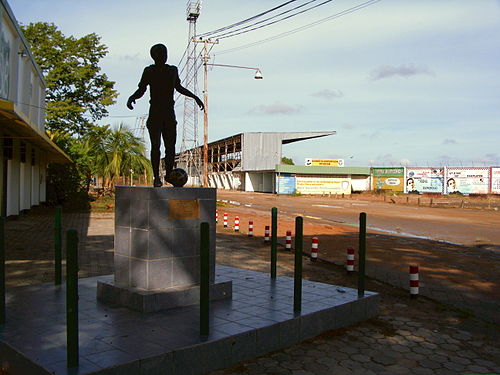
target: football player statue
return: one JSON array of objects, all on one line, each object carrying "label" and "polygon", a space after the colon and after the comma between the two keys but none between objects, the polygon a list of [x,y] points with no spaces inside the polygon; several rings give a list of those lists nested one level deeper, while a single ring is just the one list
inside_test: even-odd
[{"label": "football player statue", "polygon": [[154,187],[162,187],[162,181],[159,175],[160,151],[161,138],[163,139],[165,150],[165,181],[171,184],[170,175],[174,165],[176,136],[176,127],[177,123],[174,108],[174,89],[181,94],[193,98],[201,109],[204,110],[204,105],[200,98],[187,89],[182,86],[178,74],[178,70],[176,66],[166,64],[168,54],[166,45],[160,44],[156,44],[150,48],[150,54],[155,63],[145,68],[137,89],[129,98],[127,102],[127,107],[132,110],[136,100],[142,97],[149,85],[150,97],[150,106],[148,119],[146,124],[149,133],[151,144],[151,159],[154,178]]}]

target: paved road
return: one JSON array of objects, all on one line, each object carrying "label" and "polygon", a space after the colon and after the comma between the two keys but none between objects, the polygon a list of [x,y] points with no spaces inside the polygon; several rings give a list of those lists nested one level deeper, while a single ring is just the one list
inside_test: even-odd
[{"label": "paved road", "polygon": [[488,210],[453,209],[410,206],[383,202],[365,201],[350,199],[340,199],[325,197],[295,197],[234,191],[218,190],[218,199],[236,202],[256,210],[268,211],[274,206],[278,207],[281,214],[293,216],[298,214],[307,216],[320,222],[356,226],[360,212],[366,212],[368,217],[367,225],[370,231],[415,237],[426,238],[471,246],[482,246],[500,250],[500,211]]}]

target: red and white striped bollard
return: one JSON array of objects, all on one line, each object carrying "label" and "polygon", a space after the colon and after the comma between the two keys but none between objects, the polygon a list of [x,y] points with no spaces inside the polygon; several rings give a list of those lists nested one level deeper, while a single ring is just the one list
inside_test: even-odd
[{"label": "red and white striped bollard", "polygon": [[226,213],[224,213],[223,220],[223,224],[224,228],[227,228],[228,226],[228,214]]},{"label": "red and white striped bollard", "polygon": [[216,210],[216,215],[215,219],[216,221],[216,225],[218,222],[218,210]]},{"label": "red and white striped bollard", "polygon": [[235,232],[239,232],[239,216],[236,216],[235,219],[235,223],[234,230]]},{"label": "red and white striped bollard", "polygon": [[319,242],[317,237],[312,237],[311,252],[310,257],[311,261],[315,262],[317,260],[318,256],[318,248]]},{"label": "red and white striped bollard", "polygon": [[286,238],[285,247],[286,249],[291,251],[291,246],[292,242],[291,237],[291,232],[289,229],[286,233]]},{"label": "red and white striped bollard", "polygon": [[350,248],[347,248],[347,257],[346,268],[347,272],[352,272],[354,271],[355,255],[354,255],[355,253],[354,248]]},{"label": "red and white striped bollard", "polygon": [[249,221],[248,232],[248,237],[253,237],[253,221]]},{"label": "red and white striped bollard", "polygon": [[266,225],[265,228],[264,240],[265,242],[269,242],[270,240],[270,226]]},{"label": "red and white striped bollard", "polygon": [[419,293],[419,269],[418,265],[410,265],[409,268],[410,291],[410,297],[413,298],[417,298]]}]

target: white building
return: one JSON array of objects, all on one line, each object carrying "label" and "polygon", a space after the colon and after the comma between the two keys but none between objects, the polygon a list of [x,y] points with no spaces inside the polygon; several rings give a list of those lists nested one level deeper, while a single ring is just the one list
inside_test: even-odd
[{"label": "white building", "polygon": [[0,0],[0,166],[0,216],[18,215],[20,212],[46,201],[46,170],[48,162],[69,162],[70,158],[55,145],[47,136],[45,130],[45,82],[43,76],[32,55],[28,45],[6,0]]},{"label": "white building", "polygon": [[[351,194],[351,192],[370,190],[370,167],[320,166],[295,166],[281,164],[283,145],[306,140],[334,135],[336,131],[322,132],[310,132],[250,132],[237,134],[208,144],[208,180],[209,186],[217,188],[269,193],[286,194],[298,193],[303,194]],[[187,168],[180,161],[184,159],[180,153],[177,157],[178,167]]]}]

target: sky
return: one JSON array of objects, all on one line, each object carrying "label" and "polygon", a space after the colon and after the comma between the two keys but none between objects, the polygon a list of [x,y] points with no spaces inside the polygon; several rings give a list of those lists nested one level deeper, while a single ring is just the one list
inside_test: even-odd
[{"label": "sky", "polygon": [[[268,27],[221,40],[211,51],[210,63],[261,68],[264,80],[254,80],[254,71],[211,66],[208,73],[209,119],[209,142],[244,132],[337,131],[337,135],[285,145],[282,154],[292,158],[297,165],[304,165],[304,158],[342,158],[347,166],[480,166],[500,165],[500,0],[382,0],[365,8],[282,38],[233,51],[229,50],[301,27],[356,6],[367,0],[335,0],[300,15]],[[80,37],[90,33],[97,33],[110,52],[101,62],[102,69],[115,84],[119,97],[101,123],[115,125],[123,122],[133,128],[137,126],[137,117],[148,112],[148,94],[138,101],[133,112],[126,108],[127,98],[136,90],[143,68],[152,63],[149,53],[150,45],[163,42],[169,48],[169,64],[178,65],[187,45],[189,28],[186,18],[186,2],[178,0],[116,0],[76,2],[69,0],[8,0],[18,22],[25,24],[42,21],[55,23],[64,34]],[[260,13],[284,2],[265,0],[204,0],[197,23],[198,34],[229,25]],[[181,144],[183,101],[179,100],[175,108],[179,124],[177,146]],[[203,75],[200,70],[198,95],[202,97]],[[201,140],[203,117],[200,113],[199,120]],[[301,4],[307,0],[299,0],[290,5]]]}]

